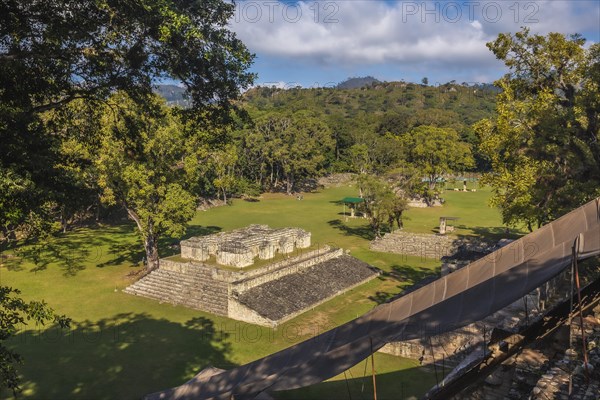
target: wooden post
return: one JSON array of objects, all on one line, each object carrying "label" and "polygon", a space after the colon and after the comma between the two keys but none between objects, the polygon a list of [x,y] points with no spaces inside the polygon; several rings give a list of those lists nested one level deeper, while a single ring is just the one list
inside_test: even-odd
[{"label": "wooden post", "polygon": [[586,383],[590,384],[589,383],[589,374],[587,352],[587,348],[583,317],[582,308],[581,294],[580,289],[580,284],[578,270],[578,263],[577,258],[580,235],[575,240],[574,244],[572,248],[572,261],[574,269],[575,275],[575,281],[577,292],[578,297],[579,313],[581,332],[582,338],[582,346],[584,362],[584,366],[586,379]]},{"label": "wooden post", "polygon": [[429,341],[431,354],[434,370],[436,382],[436,386],[440,387],[439,386],[439,382],[437,368],[433,348],[431,336],[429,336]]},{"label": "wooden post", "polygon": [[374,396],[374,400],[377,400],[377,396],[376,379],[375,373],[374,356],[373,349],[372,338],[370,338],[371,354],[372,374],[373,386]]}]

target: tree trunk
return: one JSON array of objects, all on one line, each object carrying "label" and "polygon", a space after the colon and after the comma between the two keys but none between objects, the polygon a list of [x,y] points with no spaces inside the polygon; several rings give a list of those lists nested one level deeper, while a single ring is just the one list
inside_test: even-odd
[{"label": "tree trunk", "polygon": [[286,178],[286,191],[287,195],[291,195],[293,191],[294,183],[294,176],[293,174],[289,174]]},{"label": "tree trunk", "polygon": [[151,271],[159,268],[159,264],[158,243],[158,239],[156,235],[150,233],[144,240],[144,244],[146,255],[146,271]]},{"label": "tree trunk", "polygon": [[398,229],[403,229],[403,226],[402,213],[399,213],[395,216],[398,227]]},{"label": "tree trunk", "polygon": [[62,208],[61,206],[60,220],[62,229],[62,233],[67,233],[68,227],[68,222],[66,214],[66,210],[64,206]]},{"label": "tree trunk", "polygon": [[149,221],[145,229],[144,228],[139,217],[135,211],[126,207],[128,214],[136,223],[141,234],[144,239],[145,258],[144,261],[145,267],[147,271],[151,271],[157,269],[159,266],[158,239],[158,235],[154,233],[153,226],[153,221]]},{"label": "tree trunk", "polygon": [[101,204],[101,201],[99,195],[96,199],[96,208],[95,221],[97,224],[100,220]]},{"label": "tree trunk", "polygon": [[222,190],[223,190],[223,198],[224,204],[228,204],[227,203],[226,191],[224,187]]},{"label": "tree trunk", "polygon": [[432,191],[434,191],[436,186],[436,178],[438,178],[434,175],[430,175],[429,180],[430,178],[429,185],[429,189]]}]

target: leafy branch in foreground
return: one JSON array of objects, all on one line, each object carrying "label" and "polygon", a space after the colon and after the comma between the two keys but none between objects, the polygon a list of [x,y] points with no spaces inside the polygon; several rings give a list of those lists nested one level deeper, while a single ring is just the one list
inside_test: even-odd
[{"label": "leafy branch in foreground", "polygon": [[0,286],[0,389],[5,388],[11,390],[15,396],[20,390],[19,384],[20,380],[17,367],[18,364],[22,364],[23,360],[22,356],[10,350],[5,344],[7,340],[16,335],[21,325],[26,325],[32,322],[37,326],[44,325],[48,322],[52,322],[63,328],[69,328],[71,320],[63,315],[58,315],[43,301],[33,301],[27,302],[20,298],[20,290],[5,286]]}]

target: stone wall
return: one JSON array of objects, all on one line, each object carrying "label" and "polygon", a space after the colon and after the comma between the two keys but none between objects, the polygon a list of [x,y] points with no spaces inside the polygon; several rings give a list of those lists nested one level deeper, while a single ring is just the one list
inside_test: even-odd
[{"label": "stone wall", "polygon": [[246,227],[227,232],[223,232],[210,235],[193,237],[180,242],[181,254],[182,258],[198,261],[206,261],[211,255],[215,255],[218,264],[242,268],[252,265],[256,256],[262,259],[269,259],[275,257],[276,253],[289,254],[293,252],[295,248],[302,249],[310,247],[311,243],[311,233],[302,229],[289,227],[285,228],[273,229],[266,225],[253,224]]},{"label": "stone wall", "polygon": [[[419,339],[397,342],[392,342],[387,344],[378,351],[396,356],[418,360],[422,363],[426,364],[430,364],[434,362],[441,364],[443,359],[446,366],[455,365],[465,356],[466,350],[477,344],[482,342],[485,330],[482,324],[471,324],[447,333],[442,334],[431,337],[431,341],[428,339]],[[487,333],[489,338],[489,330]]]},{"label": "stone wall", "polygon": [[311,267],[315,265],[340,256],[344,253],[342,249],[329,249],[325,250],[322,249],[313,251],[294,259],[286,260],[270,265],[265,268],[253,271],[238,281],[232,283],[231,288],[232,292],[241,293],[247,290],[260,285],[288,275],[294,274]]},{"label": "stone wall", "polygon": [[453,256],[462,251],[477,252],[484,255],[490,252],[496,248],[494,243],[488,243],[472,239],[460,239],[445,235],[427,234],[418,234],[401,231],[393,231],[395,232],[385,234],[383,238],[377,239],[371,242],[370,248],[376,251],[387,252],[415,256],[427,259],[441,259],[445,257]]},{"label": "stone wall", "polygon": [[201,271],[213,280],[224,282],[232,282],[240,278],[236,271],[229,271],[213,266],[198,262],[190,261],[183,261],[185,262],[171,260],[171,259],[166,258],[160,260],[160,268],[162,269],[186,273],[194,273]]},{"label": "stone wall", "polygon": [[325,187],[336,187],[350,185],[355,178],[356,174],[350,173],[336,173],[321,177],[318,180],[318,185]]},{"label": "stone wall", "polygon": [[371,242],[370,249],[377,251],[386,252],[416,256],[426,258],[440,259],[444,256],[451,254],[453,247],[452,245],[453,239],[447,236],[409,233],[401,231],[385,234],[383,238],[377,239]]},{"label": "stone wall", "polygon": [[275,327],[277,323],[269,319],[264,317],[259,314],[254,310],[246,306],[238,301],[234,298],[230,296],[228,299],[228,317],[233,319],[258,325],[263,326],[271,327]]}]

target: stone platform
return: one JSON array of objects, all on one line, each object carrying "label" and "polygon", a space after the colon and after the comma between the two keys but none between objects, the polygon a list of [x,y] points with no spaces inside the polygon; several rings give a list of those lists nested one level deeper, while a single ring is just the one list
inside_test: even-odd
[{"label": "stone platform", "polygon": [[273,259],[277,253],[286,254],[292,253],[296,249],[305,249],[311,246],[311,234],[303,229],[290,227],[277,229],[273,229],[266,225],[259,225],[255,224],[247,227],[227,232],[195,237],[181,241],[181,254],[183,258],[199,261],[207,261],[211,256],[215,256],[218,264],[243,268],[253,264],[256,257],[262,260]]},{"label": "stone platform", "polygon": [[382,237],[371,242],[370,247],[372,250],[420,257],[424,259],[435,259],[440,260],[444,258],[466,252],[475,253],[480,255],[474,259],[479,258],[489,253],[497,248],[497,244],[480,241],[474,239],[460,238],[456,238],[444,235],[432,234],[417,234],[398,230],[391,233],[387,233]]},{"label": "stone platform", "polygon": [[301,313],[375,277],[379,274],[370,265],[348,255],[341,256],[327,260],[298,273],[285,276],[281,278],[259,285],[240,294],[234,294],[238,302],[256,311],[260,316],[269,320],[283,322]]},{"label": "stone platform", "polygon": [[193,260],[179,261],[168,259],[161,259],[159,268],[125,289],[126,293],[150,298],[175,305],[180,305],[255,324],[274,327],[345,291],[361,284],[377,276],[377,270],[362,262],[345,254],[342,249],[335,249],[327,246],[320,249],[306,252],[266,266],[246,271],[232,271]]}]

